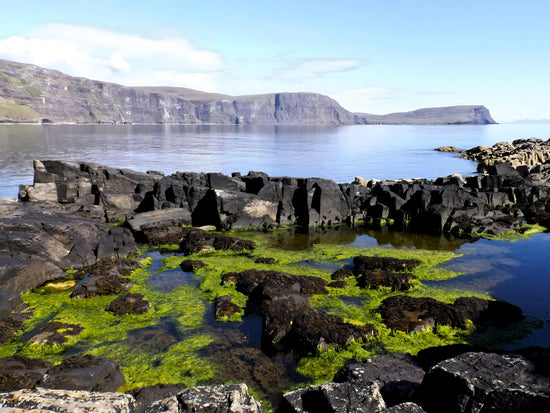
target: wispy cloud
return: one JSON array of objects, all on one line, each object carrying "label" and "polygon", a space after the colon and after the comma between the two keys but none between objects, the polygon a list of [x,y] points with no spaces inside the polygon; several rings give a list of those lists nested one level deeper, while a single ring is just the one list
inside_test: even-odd
[{"label": "wispy cloud", "polygon": [[335,73],[352,71],[361,67],[365,64],[363,61],[355,59],[317,58],[312,58],[310,59],[300,59],[289,62],[281,68],[277,70],[277,74],[286,78],[297,80],[308,78],[315,78],[324,76],[328,74]]},{"label": "wispy cloud", "polygon": [[182,37],[173,37],[153,38],[83,26],[64,24],[50,24],[38,27],[28,36],[14,36],[0,40],[0,57],[7,59],[24,62],[61,70],[69,74],[132,85],[158,85],[163,84],[201,88],[208,90],[215,89],[216,78],[215,74],[226,68],[226,62],[220,53],[198,47]]}]

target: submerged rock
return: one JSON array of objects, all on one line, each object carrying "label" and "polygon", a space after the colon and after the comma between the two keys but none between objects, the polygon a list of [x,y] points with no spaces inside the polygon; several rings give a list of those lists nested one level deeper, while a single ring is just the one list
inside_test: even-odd
[{"label": "submerged rock", "polygon": [[128,293],[130,294],[125,294],[118,297],[109,303],[105,311],[110,311],[117,315],[123,315],[132,314],[137,315],[144,314],[148,312],[150,307],[148,301],[144,300],[143,295],[139,293]]}]

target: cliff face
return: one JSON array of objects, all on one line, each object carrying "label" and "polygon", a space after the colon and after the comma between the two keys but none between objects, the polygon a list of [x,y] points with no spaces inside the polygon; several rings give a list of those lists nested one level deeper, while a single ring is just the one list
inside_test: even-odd
[{"label": "cliff face", "polygon": [[[281,93],[233,97],[226,95],[208,93],[184,88],[160,87],[130,87],[66,75],[58,71],[0,59],[0,122],[108,123],[137,123],[210,124],[286,124],[301,125],[312,124],[327,125],[379,123],[494,123],[486,109],[480,106],[464,107],[449,112],[442,108],[429,109],[431,116],[422,116],[422,110],[411,112],[407,116],[397,118],[393,115],[380,116],[363,114],[354,114],[341,107],[335,100],[323,95],[312,93]],[[471,116],[472,110],[480,115]],[[438,118],[437,122],[428,122],[434,118]]]}]

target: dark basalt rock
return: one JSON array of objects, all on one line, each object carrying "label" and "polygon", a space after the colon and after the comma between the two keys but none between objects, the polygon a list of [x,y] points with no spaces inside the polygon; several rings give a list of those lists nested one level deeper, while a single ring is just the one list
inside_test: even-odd
[{"label": "dark basalt rock", "polygon": [[473,297],[461,297],[452,305],[441,302],[428,297],[417,298],[401,295],[386,298],[376,311],[380,313],[384,322],[389,328],[408,332],[424,330],[427,326],[446,325],[454,327],[465,328],[468,319],[478,324],[488,324],[507,325],[523,319],[520,308],[505,302],[484,300]]},{"label": "dark basalt rock", "polygon": [[418,400],[416,393],[424,377],[425,373],[424,369],[419,366],[414,358],[408,354],[388,354],[358,363],[350,363],[341,368],[336,374],[333,381],[341,383],[353,381],[368,382],[375,381],[379,384],[381,393],[386,403],[391,406],[405,402]]},{"label": "dark basalt rock", "polygon": [[420,261],[413,259],[401,259],[390,257],[380,257],[358,256],[353,259],[354,266],[352,271],[357,276],[373,270],[381,270],[394,272],[399,271],[409,271],[420,265]]},{"label": "dark basalt rock", "polygon": [[157,384],[157,385],[133,389],[127,392],[136,400],[133,413],[144,413],[148,407],[156,401],[163,400],[168,398],[175,397],[178,393],[188,387],[181,383],[179,384]]},{"label": "dark basalt rock", "polygon": [[423,406],[429,411],[466,412],[547,412],[550,406],[550,380],[539,376],[533,372],[534,368],[530,362],[521,356],[514,355],[487,353],[466,353],[439,363],[430,369],[422,382],[421,389],[424,396]]},{"label": "dark basalt rock", "polygon": [[216,321],[222,321],[226,320],[236,313],[240,312],[242,310],[241,307],[233,303],[230,296],[221,296],[215,299],[214,306],[215,317]]},{"label": "dark basalt rock", "polygon": [[347,287],[348,285],[347,281],[339,280],[338,281],[334,281],[327,284],[327,287],[336,288],[340,288],[342,289]]},{"label": "dark basalt rock", "polygon": [[358,285],[363,288],[367,287],[377,289],[381,287],[389,288],[393,291],[404,291],[412,288],[410,281],[417,279],[413,274],[403,273],[398,273],[382,270],[366,270],[361,276],[357,278]]},{"label": "dark basalt rock", "polygon": [[201,268],[206,267],[206,264],[201,261],[197,260],[191,260],[187,259],[189,260],[185,260],[180,264],[180,268],[185,272],[193,272],[197,269]]},{"label": "dark basalt rock", "polygon": [[107,392],[114,392],[125,383],[124,376],[117,365],[114,361],[105,357],[96,357],[89,355],[75,355],[67,358],[58,365],[48,369],[47,374],[39,384],[39,387],[54,389],[77,390],[81,390]]},{"label": "dark basalt rock", "polygon": [[114,300],[109,303],[105,311],[111,311],[117,315],[121,315],[132,314],[138,315],[147,313],[149,310],[149,302],[143,299],[143,295],[138,293],[132,293],[128,294],[125,294],[118,297]]},{"label": "dark basalt rock", "polygon": [[246,249],[254,249],[255,245],[254,241],[242,240],[227,235],[210,233],[197,228],[184,228],[184,232],[183,239],[179,245],[181,250],[186,256],[207,249],[212,249],[224,251],[228,250],[237,251],[242,251]]},{"label": "dark basalt rock", "polygon": [[360,383],[352,382],[337,383],[328,382],[318,386],[312,386],[308,388],[300,389],[287,393],[283,395],[283,400],[279,409],[279,413],[325,412],[380,412],[386,410],[386,404],[379,390],[379,385],[375,382],[367,382]]}]

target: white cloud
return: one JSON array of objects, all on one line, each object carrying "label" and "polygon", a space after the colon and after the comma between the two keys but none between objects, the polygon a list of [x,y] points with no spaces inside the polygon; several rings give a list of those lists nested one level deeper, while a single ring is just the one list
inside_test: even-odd
[{"label": "white cloud", "polygon": [[60,70],[69,74],[134,86],[145,85],[158,85],[160,79],[164,85],[181,86],[211,90],[216,90],[216,73],[225,69],[226,64],[222,55],[217,52],[197,47],[184,38],[175,36],[155,39],[132,34],[121,33],[91,27],[63,24],[51,24],[38,27],[28,37],[15,36],[0,40],[0,57],[11,60],[28,63]]},{"label": "white cloud", "polygon": [[321,77],[327,74],[334,73],[351,71],[360,68],[365,64],[362,61],[354,59],[330,59],[302,59],[291,62],[279,70],[279,74],[287,78],[298,80],[309,78]]}]

